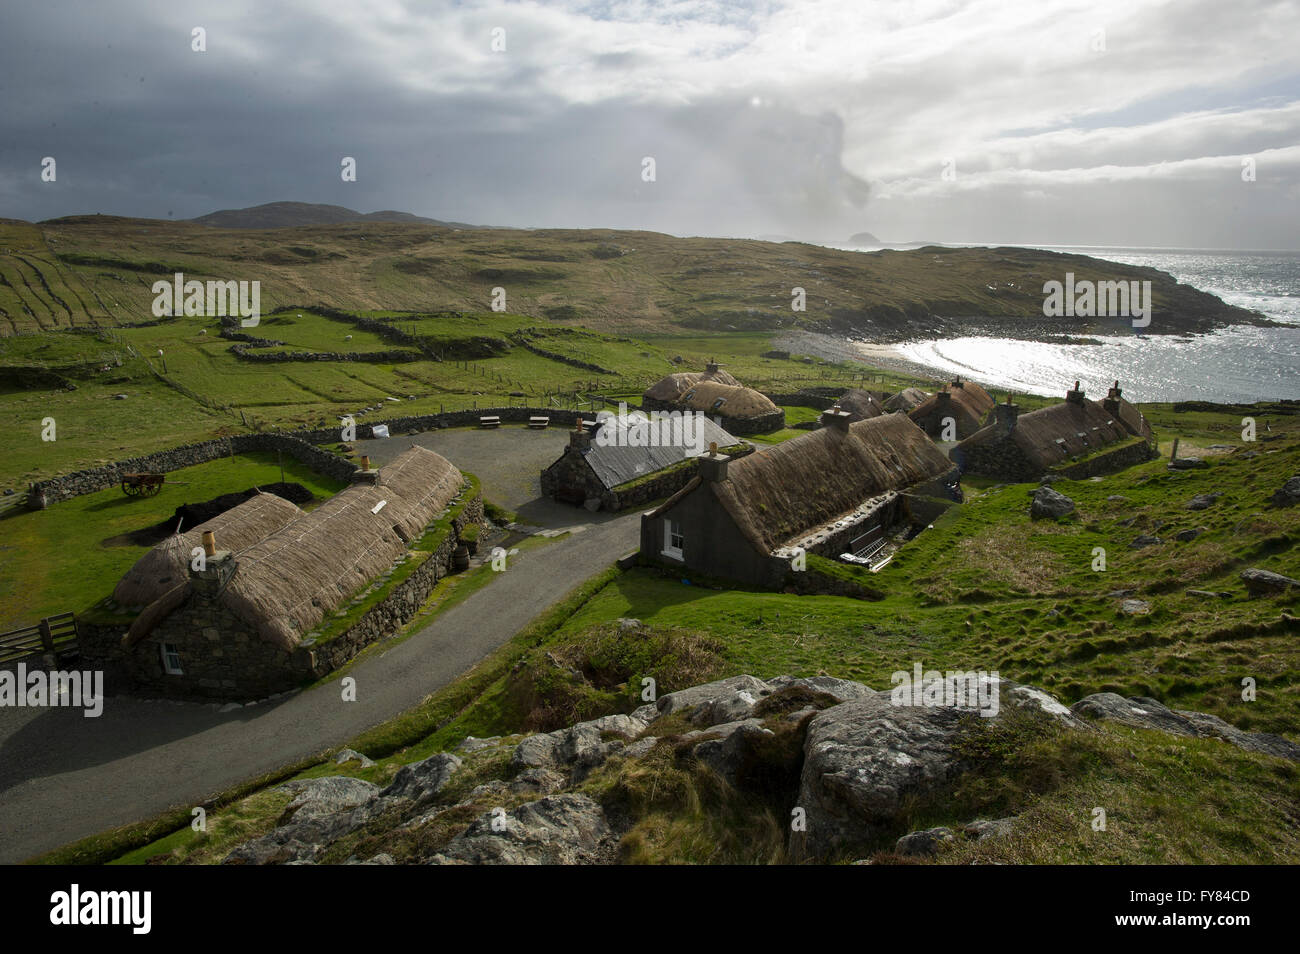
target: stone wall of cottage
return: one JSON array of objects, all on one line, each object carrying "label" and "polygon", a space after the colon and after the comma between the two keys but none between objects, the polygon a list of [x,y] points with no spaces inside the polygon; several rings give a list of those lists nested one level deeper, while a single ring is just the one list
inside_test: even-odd
[{"label": "stone wall of cottage", "polygon": [[1059,465],[1050,472],[1074,480],[1080,480],[1121,470],[1152,459],[1157,456],[1157,452],[1146,440],[1139,440],[1134,442],[1120,445],[1077,463]]}]

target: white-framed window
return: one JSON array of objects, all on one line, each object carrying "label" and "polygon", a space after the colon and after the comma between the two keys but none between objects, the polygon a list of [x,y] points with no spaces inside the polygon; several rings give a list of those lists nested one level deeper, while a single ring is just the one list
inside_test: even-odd
[{"label": "white-framed window", "polygon": [[680,522],[676,521],[671,518],[664,518],[664,539],[663,554],[679,561],[683,559],[683,549],[684,540]]},{"label": "white-framed window", "polygon": [[166,673],[174,675],[182,675],[183,671],[179,652],[175,644],[167,643],[162,643],[160,648],[163,666]]}]

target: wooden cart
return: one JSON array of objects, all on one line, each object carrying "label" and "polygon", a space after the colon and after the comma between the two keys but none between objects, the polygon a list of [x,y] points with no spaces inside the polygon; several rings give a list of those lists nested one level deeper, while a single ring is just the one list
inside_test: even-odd
[{"label": "wooden cart", "polygon": [[159,493],[165,480],[165,473],[128,473],[122,475],[121,486],[123,491],[127,496],[138,497],[150,497]]}]

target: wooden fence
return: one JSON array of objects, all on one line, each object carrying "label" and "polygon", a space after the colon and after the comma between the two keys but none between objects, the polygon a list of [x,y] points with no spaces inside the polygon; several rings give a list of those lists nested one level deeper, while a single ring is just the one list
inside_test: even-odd
[{"label": "wooden fence", "polygon": [[79,637],[74,613],[65,613],[42,619],[38,624],[0,634],[0,665],[34,656],[49,654],[57,664],[79,655]]}]

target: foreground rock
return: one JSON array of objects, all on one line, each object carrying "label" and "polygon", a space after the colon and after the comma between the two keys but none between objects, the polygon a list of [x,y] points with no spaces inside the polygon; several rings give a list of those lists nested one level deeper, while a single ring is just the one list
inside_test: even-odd
[{"label": "foreground rock", "polygon": [[1279,592],[1285,592],[1296,587],[1300,587],[1300,581],[1282,575],[1271,571],[1256,568],[1252,568],[1241,572],[1241,578],[1251,594],[1258,595]]},{"label": "foreground rock", "polygon": [[1066,516],[1074,512],[1075,504],[1073,500],[1048,486],[1041,486],[1032,492],[1033,499],[1030,506],[1030,515],[1032,519],[1057,518]]},{"label": "foreground rock", "polygon": [[1115,693],[1102,693],[1087,696],[1070,708],[1076,715],[1188,737],[1209,737],[1221,739],[1240,748],[1300,762],[1300,746],[1274,734],[1246,732],[1210,714],[1170,709],[1158,701],[1147,697],[1132,697],[1127,699]]},{"label": "foreground rock", "polygon": [[1300,504],[1300,476],[1296,476],[1287,480],[1283,486],[1273,494],[1271,501],[1275,507],[1289,507]]},{"label": "foreground rock", "polygon": [[[881,836],[896,826],[912,799],[934,792],[962,770],[953,746],[981,718],[974,707],[894,705],[891,692],[881,691],[868,698],[840,704],[817,714],[809,723],[797,805],[805,810],[808,831],[791,839],[791,851],[796,860],[827,858],[858,843]],[[1061,703],[1043,691],[1009,682],[985,679],[980,684],[987,693],[997,689],[998,706],[995,720],[1017,710],[1035,712],[1054,722],[1076,728],[1086,725]]]},{"label": "foreground rock", "polygon": [[588,796],[580,794],[559,794],[522,805],[510,812],[489,812],[473,822],[465,832],[453,838],[443,851],[432,858],[430,864],[466,864],[559,865],[596,864],[611,860],[613,834],[601,806]]}]

